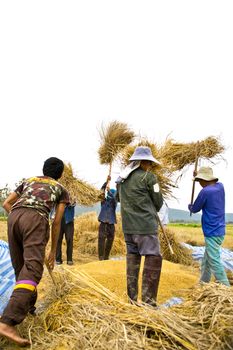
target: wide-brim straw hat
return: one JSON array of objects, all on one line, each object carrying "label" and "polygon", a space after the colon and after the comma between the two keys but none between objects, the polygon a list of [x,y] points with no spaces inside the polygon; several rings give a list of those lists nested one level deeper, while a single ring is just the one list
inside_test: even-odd
[{"label": "wide-brim straw hat", "polygon": [[135,150],[133,154],[130,158],[129,160],[131,161],[135,161],[138,160],[138,161],[142,160],[146,160],[151,161],[157,164],[161,164],[152,154],[152,152],[150,148],[145,146],[138,146]]},{"label": "wide-brim straw hat", "polygon": [[213,171],[211,167],[201,167],[198,172],[194,179],[196,181],[201,180],[210,181],[214,181],[214,180],[218,181],[218,178],[213,175]]}]

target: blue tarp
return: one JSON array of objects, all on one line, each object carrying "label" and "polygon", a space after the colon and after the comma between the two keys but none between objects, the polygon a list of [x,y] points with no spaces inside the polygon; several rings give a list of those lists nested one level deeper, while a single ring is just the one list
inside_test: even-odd
[{"label": "blue tarp", "polygon": [[15,278],[14,269],[13,269],[10,256],[8,243],[4,241],[0,240],[0,315],[1,315],[8,302],[13,290],[15,283]]},{"label": "blue tarp", "polygon": [[[225,269],[228,270],[233,271],[233,252],[230,250],[225,248],[221,248],[221,257],[222,263]],[[193,259],[197,261],[201,261],[203,257],[205,249],[205,247],[199,246],[194,246],[184,243],[181,244],[192,251],[192,255]]]}]

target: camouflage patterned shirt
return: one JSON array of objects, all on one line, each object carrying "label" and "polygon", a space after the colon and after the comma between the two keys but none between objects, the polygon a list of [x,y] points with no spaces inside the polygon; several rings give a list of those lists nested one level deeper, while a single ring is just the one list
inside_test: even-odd
[{"label": "camouflage patterned shirt", "polygon": [[15,190],[15,191],[19,197],[12,207],[12,210],[22,207],[32,208],[37,210],[44,216],[48,219],[50,213],[57,204],[62,203],[69,204],[70,201],[68,192],[60,183],[53,179],[49,177],[45,176],[40,176],[27,179],[20,184]]}]

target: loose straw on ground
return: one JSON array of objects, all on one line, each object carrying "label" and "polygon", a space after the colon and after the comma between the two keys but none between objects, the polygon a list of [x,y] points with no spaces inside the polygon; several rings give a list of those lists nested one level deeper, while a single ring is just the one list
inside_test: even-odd
[{"label": "loose straw on ground", "polygon": [[118,297],[85,273],[73,273],[65,267],[65,274],[61,275],[62,283],[66,282],[66,293],[62,293],[60,297],[52,295],[52,290],[48,290],[50,302],[40,316],[33,318],[27,318],[20,328],[21,334],[25,336],[30,328],[33,344],[32,349],[54,349],[58,346],[71,350],[77,349],[84,350],[109,348],[123,350],[155,349],[174,350],[178,349],[189,350],[221,350],[232,349],[233,339],[233,315],[232,311],[233,299],[233,292],[231,288],[216,284],[198,286],[184,292],[184,303],[171,308],[158,308],[157,310],[145,305],[141,307],[124,302]]}]

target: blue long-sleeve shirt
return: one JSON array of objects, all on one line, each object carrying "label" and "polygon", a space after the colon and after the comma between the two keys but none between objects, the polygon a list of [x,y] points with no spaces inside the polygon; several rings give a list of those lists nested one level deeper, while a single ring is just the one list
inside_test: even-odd
[{"label": "blue long-sleeve shirt", "polygon": [[225,235],[225,192],[223,184],[219,182],[209,185],[203,188],[198,195],[193,205],[187,206],[192,213],[196,213],[202,210],[202,215],[201,219],[203,232],[206,237],[221,236]]},{"label": "blue long-sleeve shirt", "polygon": [[[116,224],[116,210],[117,204],[116,195],[115,191],[114,194],[110,189],[107,193],[107,198],[106,198],[102,201],[101,202],[101,208],[100,213],[98,217],[98,221],[111,224]],[[105,190],[106,186],[106,184],[105,182],[101,189],[104,190]]]}]

